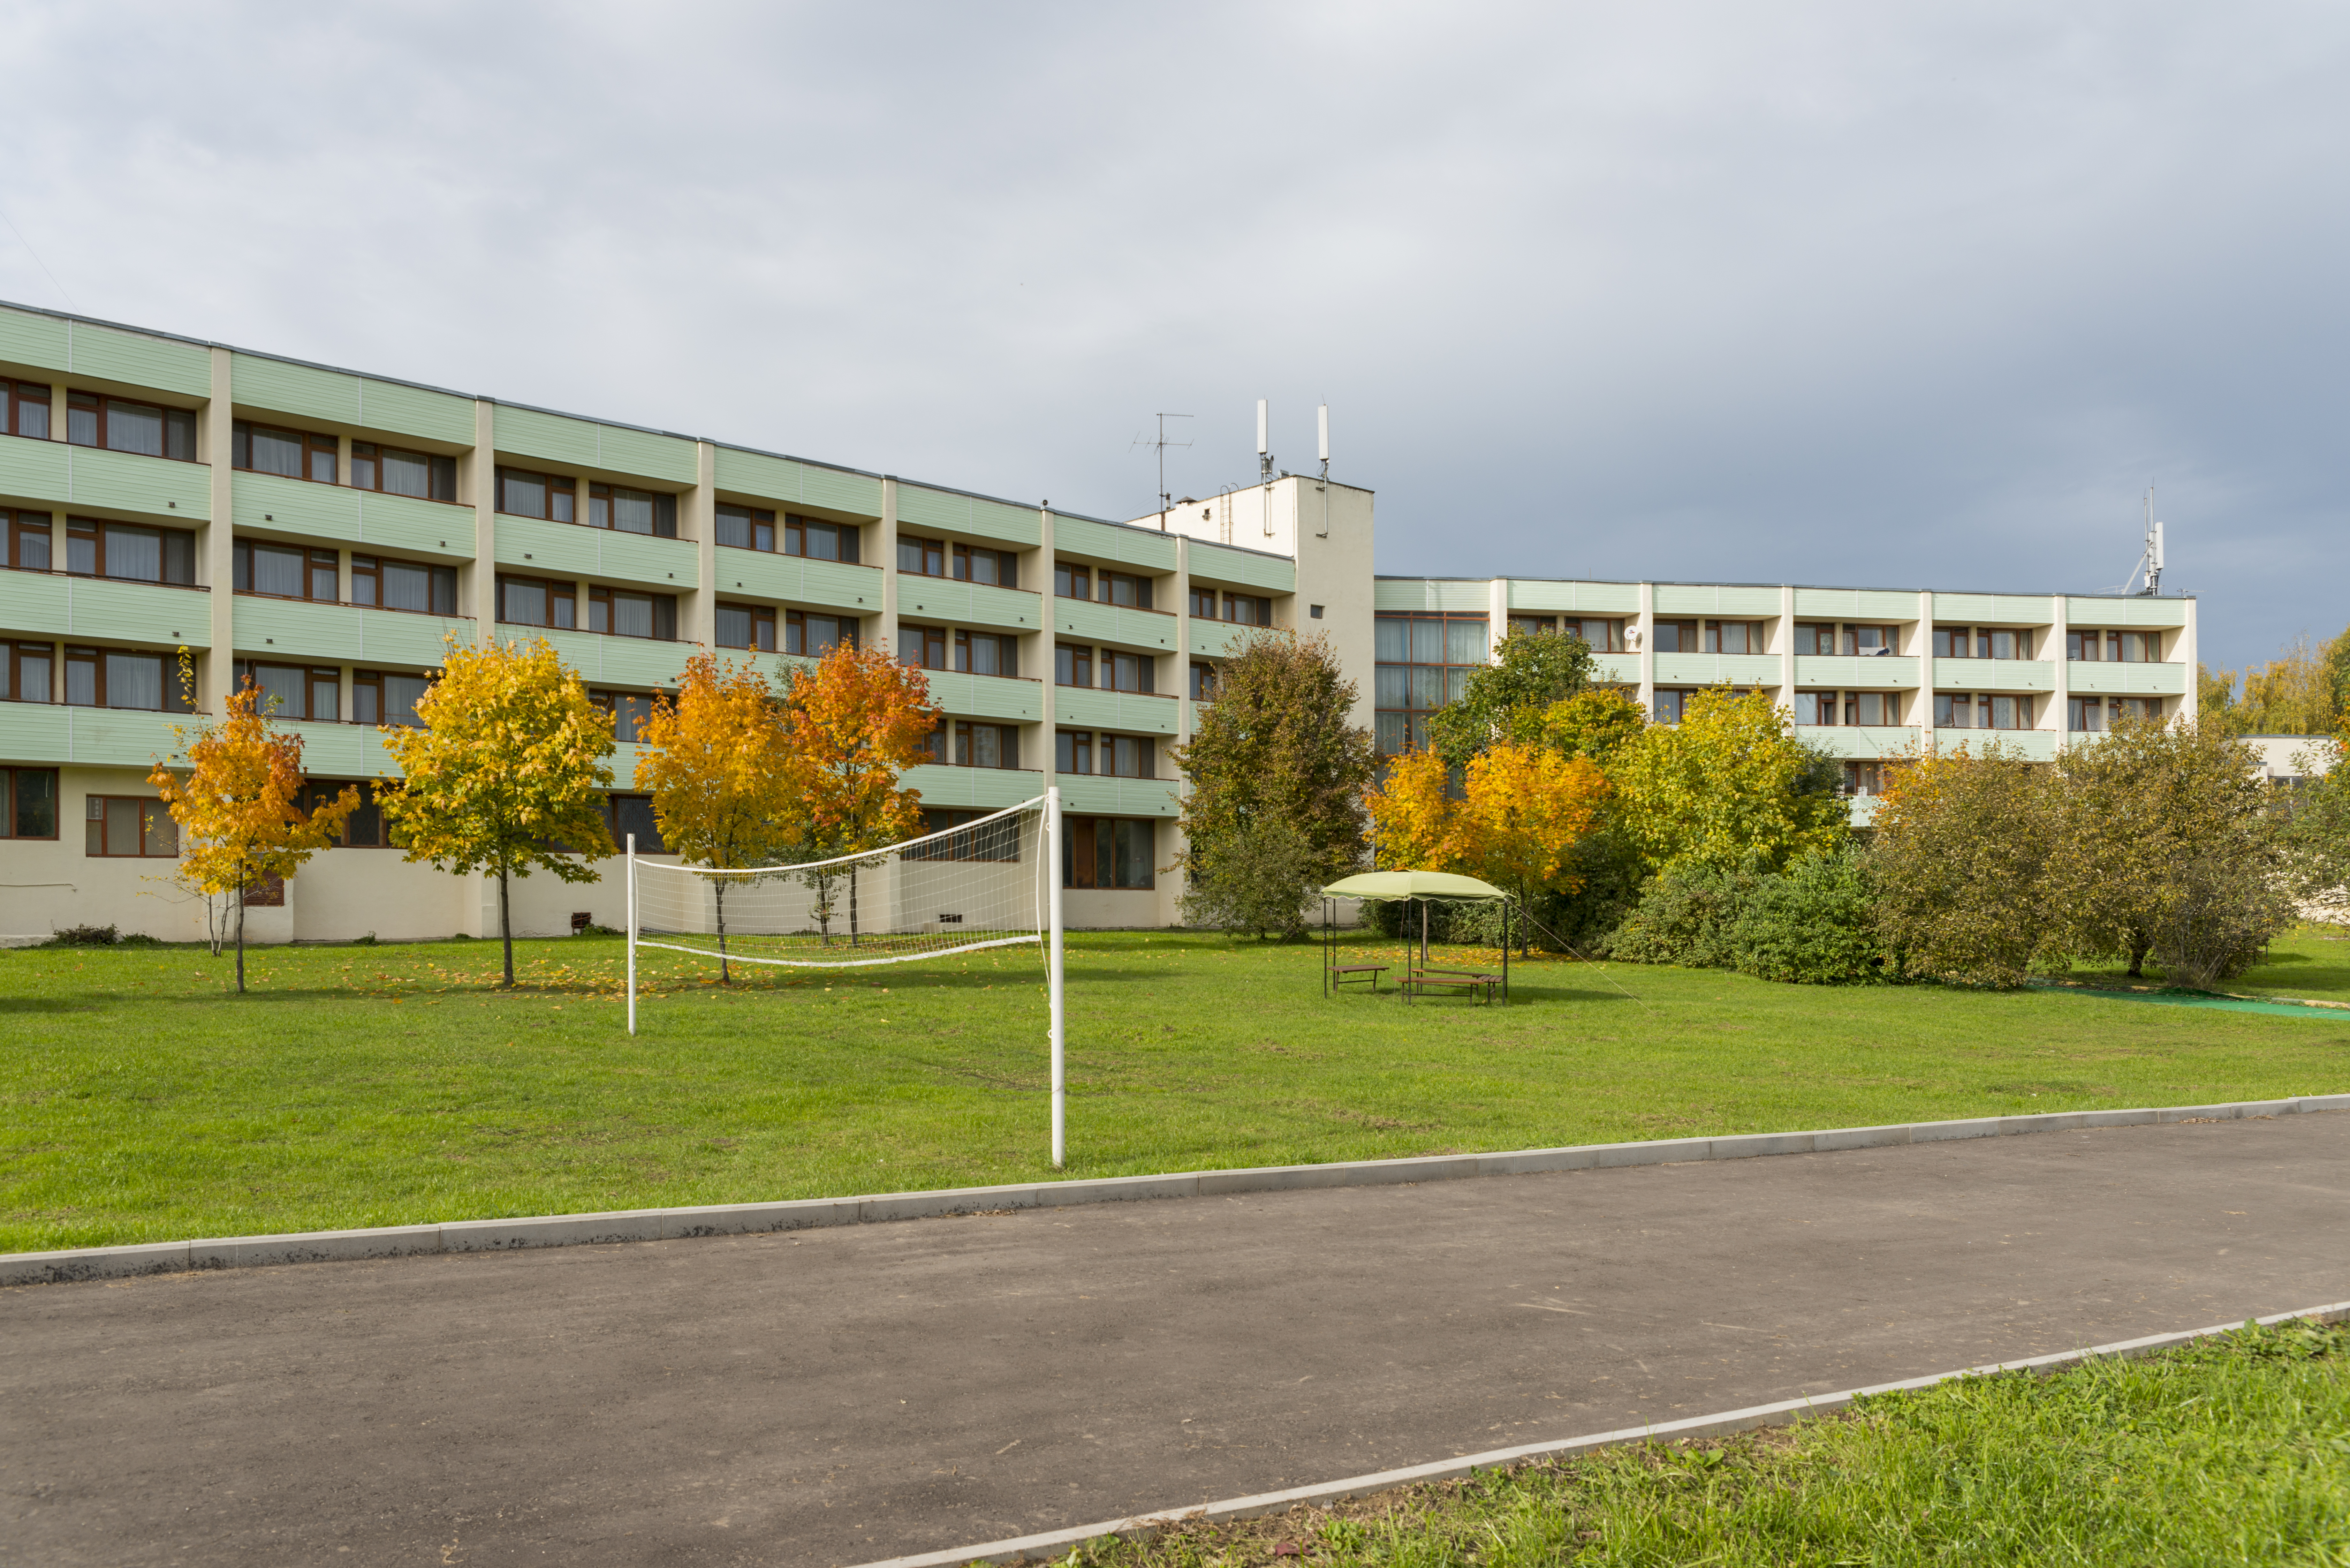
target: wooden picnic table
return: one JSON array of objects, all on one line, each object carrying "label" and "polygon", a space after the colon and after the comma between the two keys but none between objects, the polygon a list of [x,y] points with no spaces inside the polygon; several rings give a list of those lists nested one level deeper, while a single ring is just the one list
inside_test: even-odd
[{"label": "wooden picnic table", "polygon": [[1425,991],[1431,988],[1449,988],[1467,990],[1482,989],[1485,1002],[1490,1004],[1496,988],[1503,984],[1503,977],[1499,974],[1468,971],[1437,970],[1414,967],[1409,970],[1399,985],[1407,1001],[1415,991]]}]

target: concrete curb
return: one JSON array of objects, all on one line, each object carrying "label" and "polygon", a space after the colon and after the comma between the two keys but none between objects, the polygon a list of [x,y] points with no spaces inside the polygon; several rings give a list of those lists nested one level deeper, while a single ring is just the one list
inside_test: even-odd
[{"label": "concrete curb", "polygon": [[[1491,1451],[1318,1484],[948,1550],[862,1563],[858,1568],[957,1568],[980,1563],[1003,1563],[1062,1557],[1076,1545],[1110,1536],[1142,1542],[1174,1525],[1220,1522],[1258,1517],[1544,1459],[1569,1458],[1620,1444],[1722,1436],[1835,1412],[1866,1397],[1924,1388],[1952,1378],[2014,1371],[2054,1371],[2095,1358],[2135,1357],[2234,1332],[2242,1325],[2230,1323],[2191,1331],[2154,1335],[2021,1360],[1994,1364],[1660,1424]],[[2350,1317],[2350,1302],[2253,1319],[2263,1326],[2296,1319],[2332,1323]]]},{"label": "concrete curb", "polygon": [[1019,1184],[838,1198],[472,1220],[369,1229],[203,1240],[0,1255],[0,1286],[66,1282],[208,1269],[766,1232],[1006,1210],[1465,1179],[1835,1151],[2045,1132],[2350,1110],[2350,1094],[2196,1106],[2088,1111],[1848,1128],[1579,1146],[1543,1149]]}]

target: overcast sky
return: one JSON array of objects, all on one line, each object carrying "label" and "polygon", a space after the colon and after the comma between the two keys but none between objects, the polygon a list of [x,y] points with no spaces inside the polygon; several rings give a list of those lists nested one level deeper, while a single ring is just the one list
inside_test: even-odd
[{"label": "overcast sky", "polygon": [[2141,491],[2157,483],[2175,588],[2201,596],[2206,659],[2234,665],[2348,620],[2342,466],[2350,212],[2350,9],[2313,4],[1378,5],[17,5],[0,16],[11,153],[0,168],[0,297],[1121,518],[1153,507],[1152,414],[1180,410],[1170,487],[1200,495],[1253,476],[1253,400],[1271,397],[1282,465],[1312,467],[1314,404],[1331,404],[1337,477],[1378,491],[1378,570],[2046,590],[2114,586],[2137,554]]}]

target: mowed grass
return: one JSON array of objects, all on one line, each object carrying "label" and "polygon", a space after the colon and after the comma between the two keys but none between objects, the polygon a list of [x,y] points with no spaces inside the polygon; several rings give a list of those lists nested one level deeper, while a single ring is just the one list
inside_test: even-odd
[{"label": "mowed grass", "polygon": [[1093,1542],[1067,1560],[1077,1568],[1268,1568],[1284,1561],[1333,1568],[1828,1568],[1832,1565],[2338,1564],[2350,1561],[2350,1330],[2298,1324],[2241,1332],[2143,1361],[2094,1363],[2040,1379],[2020,1374],[1957,1381],[1866,1401],[1854,1415],[1711,1442],[1638,1445],[1367,1499],[1329,1512],[1308,1511],[1132,1542]]},{"label": "mowed grass", "polygon": [[[688,959],[648,951],[638,1037],[624,1033],[620,941],[587,938],[518,945],[519,988],[500,992],[494,942],[266,949],[249,954],[250,994],[229,992],[230,963],[198,948],[0,950],[0,1251],[539,1213],[782,1199],[1048,1179],[1045,1012],[1042,962],[1032,948],[832,974],[757,969],[732,988]],[[1318,951],[1205,935],[1079,934],[1069,940],[1069,1176],[1077,1177],[2350,1091],[2350,1023],[2150,1006],[2064,992],[1782,987],[1727,973],[1542,960],[1516,968],[1512,1005],[1320,993]],[[2309,934],[2277,945],[2277,992],[2310,994],[2345,966],[2345,945]],[[1400,947],[1366,940],[1351,950],[1400,961]]]}]

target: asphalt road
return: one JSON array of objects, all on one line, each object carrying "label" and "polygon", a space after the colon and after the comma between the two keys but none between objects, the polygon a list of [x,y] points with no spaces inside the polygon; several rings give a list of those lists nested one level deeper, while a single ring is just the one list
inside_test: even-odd
[{"label": "asphalt road", "polygon": [[15,1564],[854,1563],[1499,1448],[2350,1298],[2350,1113],[2282,1118],[2042,1135],[1824,1155],[938,1219],[804,1233],[302,1266],[0,1291],[0,1562]]}]

